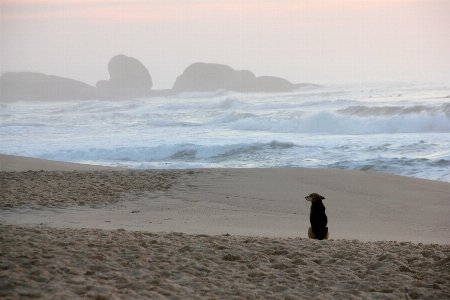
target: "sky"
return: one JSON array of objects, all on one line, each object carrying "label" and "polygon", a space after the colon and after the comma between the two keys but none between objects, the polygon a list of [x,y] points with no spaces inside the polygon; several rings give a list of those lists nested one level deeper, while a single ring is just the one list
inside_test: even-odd
[{"label": "sky", "polygon": [[177,77],[193,62],[202,62],[226,64],[237,70],[250,70],[257,76],[269,75],[281,77],[296,83],[308,82],[322,84],[332,82],[373,81],[450,80],[450,0],[387,1],[358,0],[240,1],[169,1],[71,0],[0,0],[0,73],[8,71],[31,71],[71,78],[93,85],[99,80],[109,79],[107,65],[112,56],[124,54],[138,59],[147,67],[152,77],[154,89],[171,88]]}]

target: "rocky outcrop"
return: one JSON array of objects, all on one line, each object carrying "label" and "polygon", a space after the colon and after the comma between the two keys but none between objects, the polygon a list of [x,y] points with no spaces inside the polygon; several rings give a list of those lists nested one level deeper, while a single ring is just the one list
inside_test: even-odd
[{"label": "rocky outcrop", "polygon": [[120,54],[113,57],[108,64],[108,69],[111,79],[98,81],[96,84],[102,95],[106,96],[129,97],[146,96],[151,94],[151,89],[153,84],[151,76],[148,70],[140,61],[135,58]]},{"label": "rocky outcrop", "polygon": [[96,83],[97,88],[76,80],[41,73],[23,72],[6,72],[0,78],[0,101],[5,102],[24,100],[65,100],[106,99],[127,99],[139,97],[165,97],[184,92],[214,92],[220,89],[239,92],[290,92],[307,84],[294,84],[284,79],[271,76],[256,77],[250,70],[235,70],[227,65],[208,63],[194,63],[187,67],[182,75],[178,76],[171,90],[152,90],[152,78],[147,68],[137,59],[120,54],[113,57],[108,64],[108,69],[110,76],[110,80],[101,80]]},{"label": "rocky outcrop", "polygon": [[94,87],[82,82],[71,79],[39,73],[27,72],[5,72],[0,78],[0,100],[3,102],[8,102],[24,100],[82,100],[96,98],[97,96],[97,89]]},{"label": "rocky outcrop", "polygon": [[236,71],[229,66],[218,64],[194,63],[187,67],[181,76],[177,77],[172,89],[176,92],[188,92],[192,91],[197,92],[207,92],[214,91],[221,89],[234,90],[239,82],[239,77]]},{"label": "rocky outcrop", "polygon": [[251,71],[245,70],[237,71],[228,66],[220,64],[204,63],[199,63],[192,64],[186,68],[182,75],[178,76],[173,87],[174,93],[187,92],[213,92],[219,89],[223,89],[240,92],[290,92],[301,86],[284,79],[271,76],[266,76],[256,77]]}]

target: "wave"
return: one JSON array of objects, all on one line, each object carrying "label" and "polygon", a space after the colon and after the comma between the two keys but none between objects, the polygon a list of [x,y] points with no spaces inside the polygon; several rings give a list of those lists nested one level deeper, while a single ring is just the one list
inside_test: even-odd
[{"label": "wave", "polygon": [[161,120],[155,119],[157,120],[151,120],[147,121],[147,125],[155,127],[197,127],[202,125],[202,123],[196,122],[181,121],[163,120],[159,119]]},{"label": "wave", "polygon": [[184,110],[211,110],[218,109],[222,110],[227,109],[239,108],[246,103],[237,98],[231,97],[225,97],[223,100],[222,98],[209,101],[205,101],[204,99],[200,99],[196,98],[192,99],[188,99],[184,102],[176,101],[169,101],[156,107],[160,111],[167,111],[165,112]]},{"label": "wave", "polygon": [[215,119],[208,123],[209,124],[213,125],[220,124],[224,124],[231,123],[240,122],[247,119],[259,119],[260,117],[256,114],[252,113],[240,112],[230,112]]},{"label": "wave", "polygon": [[3,122],[1,123],[0,124],[0,128],[3,127],[41,127],[46,126],[46,125],[42,123],[30,122]]},{"label": "wave", "polygon": [[320,166],[326,168],[351,170],[368,171],[388,173],[412,177],[423,178],[442,181],[450,181],[450,175],[448,172],[448,168],[450,165],[450,157],[434,160],[435,159],[419,158],[395,157],[394,158],[382,157],[363,160],[344,160],[330,164],[327,164]]},{"label": "wave", "polygon": [[171,96],[171,98],[180,99],[187,99],[208,98],[212,98],[231,94],[235,94],[235,92],[224,89],[219,89],[213,92],[185,92],[177,94],[173,96]]},{"label": "wave", "polygon": [[316,108],[328,107],[332,110],[359,104],[360,102],[352,100],[343,99],[331,100],[306,100],[298,95],[277,96],[271,95],[266,95],[257,97],[254,95],[228,94],[222,97],[211,98],[207,100],[200,98],[174,99],[170,99],[154,106],[160,112],[170,113],[171,111],[190,110],[245,110],[254,112],[276,110],[288,110],[303,109],[310,110]]},{"label": "wave", "polygon": [[323,111],[303,117],[284,119],[271,117],[243,118],[229,118],[234,123],[229,125],[235,130],[243,130],[264,131],[280,133],[312,133],[335,134],[371,134],[394,133],[428,133],[432,132],[441,133],[450,132],[450,117],[443,113],[435,115],[430,115],[422,112],[414,115],[398,115],[390,117],[369,117],[363,118],[356,116],[344,116],[327,111]]},{"label": "wave", "polygon": [[212,145],[207,145],[187,143],[149,147],[128,147],[77,149],[61,149],[57,151],[45,152],[35,157],[46,159],[106,165],[118,167],[129,167],[145,169],[152,168],[169,168],[174,169],[216,167],[312,167],[382,172],[445,181],[450,181],[448,170],[450,163],[450,153],[443,145],[438,146],[445,149],[429,149],[425,152],[420,151],[420,147],[432,147],[431,143],[421,142],[404,145],[399,145],[387,143],[369,146],[350,143],[350,148],[343,147],[341,143],[334,144],[329,141],[324,142],[311,139],[309,141],[301,140],[296,143],[276,141]]},{"label": "wave", "polygon": [[[363,134],[406,133],[429,133],[433,132],[440,133],[450,132],[450,103],[446,103],[439,106],[416,105],[410,106],[379,106],[347,105],[356,103],[352,100],[312,101],[295,101],[279,103],[266,103],[262,101],[249,101],[245,98],[239,100],[227,95],[227,97],[208,103],[198,101],[183,103],[168,103],[158,108],[169,110],[193,110],[199,121],[186,121],[176,120],[164,121],[152,120],[148,121],[149,125],[192,127],[218,125],[239,131],[263,131],[275,133],[328,134],[348,134],[352,135]],[[163,114],[167,113],[172,116],[169,111],[159,112]]]},{"label": "wave", "polygon": [[439,160],[431,162],[430,165],[430,166],[437,167],[450,167],[450,159],[439,159]]},{"label": "wave", "polygon": [[346,108],[337,110],[336,112],[343,115],[348,115],[362,117],[389,117],[397,115],[403,115],[418,114],[425,113],[430,115],[434,115],[443,113],[450,117],[450,103],[447,103],[437,107],[421,105],[409,106],[410,107],[398,106],[383,106],[379,107],[357,106],[350,106]]},{"label": "wave", "polygon": [[66,149],[50,152],[45,152],[38,157],[40,158],[54,160],[75,162],[84,161],[108,161],[149,162],[165,160],[192,161],[213,159],[218,160],[226,159],[232,157],[251,155],[263,151],[273,151],[279,149],[286,149],[295,147],[295,144],[275,141],[265,143],[243,143],[219,145],[182,144],[166,145],[160,145],[153,147],[128,147],[104,148],[74,149]]}]

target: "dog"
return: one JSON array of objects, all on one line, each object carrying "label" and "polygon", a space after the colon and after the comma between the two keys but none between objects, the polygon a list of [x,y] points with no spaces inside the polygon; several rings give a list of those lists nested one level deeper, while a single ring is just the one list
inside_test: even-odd
[{"label": "dog", "polygon": [[308,231],[308,237],[312,239],[316,239],[321,240],[329,238],[329,234],[327,224],[328,221],[327,216],[325,213],[325,207],[321,201],[326,198],[316,193],[313,193],[305,197],[306,200],[311,202],[310,216],[310,220],[311,226]]}]

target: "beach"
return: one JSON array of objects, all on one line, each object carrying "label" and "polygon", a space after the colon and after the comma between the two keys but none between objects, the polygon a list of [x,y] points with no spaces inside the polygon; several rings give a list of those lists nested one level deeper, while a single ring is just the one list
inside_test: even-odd
[{"label": "beach", "polygon": [[[2,192],[0,203],[1,298],[18,299],[30,297],[55,298],[139,299],[143,298],[292,299],[445,299],[450,297],[450,203],[449,199],[450,183],[374,172],[294,168],[138,170],[65,163],[5,155],[0,155],[0,176]],[[303,198],[314,191],[324,196],[331,240],[319,241],[307,239],[310,204]]]}]

